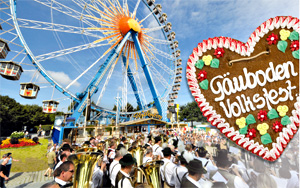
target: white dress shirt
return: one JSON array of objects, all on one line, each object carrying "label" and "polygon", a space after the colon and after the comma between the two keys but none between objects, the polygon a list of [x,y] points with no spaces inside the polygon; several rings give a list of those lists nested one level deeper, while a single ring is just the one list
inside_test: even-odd
[{"label": "white dress shirt", "polygon": [[60,185],[63,185],[61,186],[68,184],[66,183],[70,183],[57,178],[56,176],[54,179],[54,181]]},{"label": "white dress shirt", "polygon": [[114,159],[112,163],[111,163],[109,168],[110,178],[112,184],[115,188],[115,183],[116,177],[121,168],[121,164],[120,166],[119,161],[115,160]]},{"label": "white dress shirt", "polygon": [[96,188],[101,186],[103,181],[103,172],[99,166],[97,164],[94,169],[94,171],[92,176],[92,180],[93,184],[92,183],[92,188]]},{"label": "white dress shirt", "polygon": [[209,179],[209,176],[212,171],[216,171],[219,169],[215,166],[214,166],[210,159],[203,158],[201,157],[197,157],[196,159],[201,161],[202,163],[202,165],[205,169],[206,167],[207,173],[203,175],[208,179]]},{"label": "white dress shirt", "polygon": [[55,169],[53,170],[55,170],[64,162],[60,161],[59,161],[55,167]]},{"label": "white dress shirt", "polygon": [[143,163],[150,162],[152,161],[152,157],[148,157],[146,156],[144,157],[143,158]]},{"label": "white dress shirt", "polygon": [[249,188],[249,187],[240,177],[236,176],[234,180],[234,182],[235,188]]},{"label": "white dress shirt", "polygon": [[162,148],[157,144],[156,144],[152,147],[153,151],[153,155],[161,155],[159,156],[163,157]]},{"label": "white dress shirt", "polygon": [[174,177],[175,181],[175,188],[180,188],[183,177],[186,173],[187,176],[188,169],[185,167],[180,165],[180,167],[179,165],[176,169],[175,167],[175,173]]},{"label": "white dress shirt", "polygon": [[164,163],[160,168],[161,176],[163,181],[165,181],[171,186],[175,186],[175,179],[174,174],[176,166],[173,162],[166,158],[163,159]]},{"label": "white dress shirt", "polygon": [[133,187],[129,179],[127,179],[131,177],[126,173],[121,170],[120,171],[125,177],[129,177],[128,178],[124,178],[123,182],[123,186],[121,186],[122,184],[122,178],[118,183],[118,187],[121,188],[133,188]]},{"label": "white dress shirt", "polygon": [[110,150],[109,156],[108,154],[109,159],[114,159],[116,154],[115,151],[115,149],[110,148],[111,152]]}]

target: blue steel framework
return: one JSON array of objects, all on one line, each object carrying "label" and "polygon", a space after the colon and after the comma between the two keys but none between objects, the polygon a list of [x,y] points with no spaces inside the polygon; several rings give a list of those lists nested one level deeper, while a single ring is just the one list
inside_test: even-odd
[{"label": "blue steel framework", "polygon": [[[117,56],[127,40],[131,36],[133,40],[146,78],[156,107],[160,115],[165,117],[166,109],[163,109],[159,96],[157,94],[156,89],[154,84],[146,61],[138,38],[138,34],[134,31],[129,31],[124,37],[124,38],[116,48],[114,48],[109,56],[102,66],[99,69],[93,80],[89,84],[85,91],[80,94],[76,95],[73,94],[63,87],[49,76],[42,66],[39,63],[35,57],[32,53],[24,39],[18,25],[16,13],[16,0],[10,0],[10,7],[14,24],[18,35],[25,50],[28,57],[35,67],[46,80],[59,91],[76,102],[74,111],[71,117],[73,117],[77,120],[80,116],[85,108],[87,103],[87,91],[90,90],[91,92],[91,97],[98,90],[98,86],[107,71],[111,66],[114,60]],[[138,89],[131,71],[128,66],[128,70],[127,74],[139,106],[141,110],[145,109],[146,107],[142,102],[138,93]],[[61,127],[60,136],[60,142],[63,136],[64,128],[74,128],[74,126],[67,126]],[[92,109],[101,112],[106,110],[92,105]],[[113,112],[108,112],[109,115],[114,117],[115,113]],[[149,6],[145,3],[147,7],[151,10]],[[155,18],[161,26],[156,16]],[[123,61],[125,64],[125,59],[123,56]],[[164,35],[166,39],[166,34],[163,32]],[[148,125],[148,129],[150,128]]]},{"label": "blue steel framework", "polygon": [[[155,105],[160,115],[162,114],[162,108],[160,102],[160,100],[158,96],[147,64],[143,53],[141,47],[140,43],[138,39],[138,35],[135,31],[131,30],[124,36],[124,37],[116,49],[113,49],[113,50],[105,62],[101,67],[92,82],[91,82],[88,87],[88,91],[89,89],[91,97],[95,92],[96,91],[101,80],[105,74],[106,72],[112,64],[114,59],[117,58],[118,55],[124,45],[130,36],[131,36],[133,40],[138,53],[143,70],[145,75],[154,100]],[[87,92],[83,92],[81,98],[82,96],[82,101],[75,105],[76,106],[74,111],[71,117],[75,118],[77,120],[85,108],[87,104]],[[137,101],[140,101],[140,99],[137,93],[137,88],[134,79],[131,74],[131,77],[129,73],[130,71],[131,73],[130,69],[128,69],[128,76],[130,80],[131,85],[136,94]],[[61,127],[59,139],[60,143],[61,142],[63,138],[65,128],[74,128],[74,126],[64,126],[66,127]],[[143,109],[142,103],[140,102],[139,104],[142,108],[140,109]],[[150,125],[148,125],[148,130],[150,130]],[[124,57],[123,60],[124,62]]]}]

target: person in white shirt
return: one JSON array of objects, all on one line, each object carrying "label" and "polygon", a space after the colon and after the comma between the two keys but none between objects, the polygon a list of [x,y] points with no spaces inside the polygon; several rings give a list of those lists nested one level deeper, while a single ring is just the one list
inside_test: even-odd
[{"label": "person in white shirt", "polygon": [[106,162],[103,162],[103,161],[99,159],[94,169],[92,177],[92,188],[98,188],[102,186],[103,184],[103,177],[104,171],[106,167]]},{"label": "person in white shirt", "polygon": [[171,159],[171,156],[173,153],[169,147],[167,147],[162,150],[164,157],[163,159],[164,163],[160,168],[161,176],[164,183],[164,187],[174,187],[175,185],[175,179],[174,174],[176,166],[170,159]]},{"label": "person in white shirt", "polygon": [[148,147],[148,146],[152,148],[153,147],[152,144],[151,136],[149,136],[145,138],[145,144],[146,142],[145,146]]},{"label": "person in white shirt", "polygon": [[110,163],[112,162],[115,157],[116,153],[115,152],[116,146],[117,148],[117,143],[115,141],[111,141],[109,145],[107,157]]},{"label": "person in white shirt", "polygon": [[133,155],[129,154],[125,154],[122,159],[121,158],[119,162],[121,165],[121,169],[118,173],[116,178],[116,182],[115,184],[117,185],[116,188],[133,188],[133,183],[131,178],[129,174],[130,173],[132,169],[134,164],[136,163],[136,159],[131,156]]},{"label": "person in white shirt", "polygon": [[158,156],[158,159],[161,159],[163,155],[162,152],[162,147],[160,147],[161,143],[161,138],[160,136],[156,136],[155,139],[155,143],[153,147],[152,146],[153,151],[153,155],[156,156]]},{"label": "person in white shirt", "polygon": [[[175,180],[175,188],[180,188],[180,186],[182,182],[183,176],[184,178],[187,174],[188,172],[188,168],[187,170],[186,166],[188,163],[184,156],[185,153],[189,155],[189,152],[184,152],[184,150],[181,154],[181,155],[178,156],[178,161],[179,159],[180,164],[177,168],[176,166],[174,178]],[[191,159],[192,161],[193,157],[191,154]],[[189,162],[189,159],[188,160]]]},{"label": "person in white shirt", "polygon": [[192,188],[201,188],[200,180],[203,174],[206,174],[207,172],[203,167],[202,162],[198,160],[194,159],[195,160],[190,161],[186,167],[187,167],[188,171],[188,175],[184,177],[183,176],[182,182],[180,187],[183,188],[187,187]]},{"label": "person in white shirt", "polygon": [[146,154],[143,158],[143,164],[149,162],[151,162],[153,160],[152,156],[153,158],[153,153],[152,148],[148,146],[146,150]]},{"label": "person in white shirt", "polygon": [[206,179],[209,179],[210,175],[209,177],[210,172],[213,172],[218,170],[217,166],[216,165],[213,160],[212,156],[210,155],[209,159],[206,158],[207,154],[207,150],[205,148],[201,147],[196,151],[196,157],[197,155],[196,159],[200,160],[202,163],[204,168],[206,169],[207,173],[205,174],[204,175]]},{"label": "person in white shirt", "polygon": [[115,187],[115,180],[117,175],[121,168],[121,164],[119,163],[120,159],[122,159],[124,155],[128,154],[127,153],[127,150],[125,148],[121,148],[118,150],[116,150],[116,156],[112,163],[110,164],[109,171],[110,178],[112,186]]},{"label": "person in white shirt", "polygon": [[69,187],[73,185],[72,180],[73,175],[75,170],[75,166],[74,166],[73,162],[69,161],[66,161],[62,163],[62,165],[54,171],[54,181],[62,187]]},{"label": "person in white shirt", "polygon": [[61,164],[67,160],[67,155],[64,153],[60,155],[60,159],[61,159],[56,165],[54,170],[58,168]]},{"label": "person in white shirt", "polygon": [[95,139],[96,140],[96,144],[98,144],[102,141],[101,136],[102,135],[98,134]]}]

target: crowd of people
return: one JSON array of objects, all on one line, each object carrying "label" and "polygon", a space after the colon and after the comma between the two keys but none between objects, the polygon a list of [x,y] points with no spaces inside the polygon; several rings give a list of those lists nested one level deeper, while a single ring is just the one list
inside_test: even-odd
[{"label": "crowd of people", "polygon": [[[72,179],[76,170],[76,165],[72,162],[79,148],[94,148],[102,157],[96,164],[91,179],[90,185],[95,188],[104,187],[122,188],[139,187],[150,187],[150,183],[155,184],[165,188],[172,187],[178,188],[183,187],[205,187],[252,188],[256,187],[261,188],[295,188],[299,187],[299,169],[298,158],[299,152],[298,137],[294,138],[280,159],[273,163],[268,162],[237,147],[225,138],[221,136],[216,132],[214,133],[203,131],[197,133],[185,132],[178,130],[165,131],[161,129],[157,129],[147,135],[137,134],[131,137],[120,136],[119,138],[111,138],[105,139],[100,135],[90,138],[86,142],[72,144],[69,140],[65,140],[60,146],[54,145],[50,147],[47,155],[49,167],[45,173],[45,176],[54,176],[54,181],[46,184],[42,187],[68,187],[73,185]],[[137,179],[137,168],[145,170],[148,165],[153,165],[153,169],[158,166],[158,180],[151,179],[148,171],[144,170],[145,175],[140,183]],[[140,158],[135,155],[138,148],[142,153],[142,162],[139,162]]]}]

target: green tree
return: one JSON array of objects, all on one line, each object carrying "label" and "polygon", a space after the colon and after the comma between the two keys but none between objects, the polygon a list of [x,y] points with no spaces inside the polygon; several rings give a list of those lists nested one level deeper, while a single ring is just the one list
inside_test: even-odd
[{"label": "green tree", "polygon": [[205,118],[200,110],[200,109],[195,101],[193,102],[185,104],[187,105],[180,106],[179,116],[180,121],[186,120],[185,121],[191,122],[191,126],[193,127],[193,123],[194,121],[199,122],[207,122],[206,116]]},{"label": "green tree", "polygon": [[[136,111],[133,106],[129,103],[127,103],[127,112],[131,112]],[[117,108],[115,104],[112,110],[115,111],[117,110]]]},{"label": "green tree", "polygon": [[1,125],[0,132],[0,136],[8,136],[14,131],[21,131],[23,128],[23,126],[27,126],[27,130],[34,127],[34,126],[49,124],[53,124],[55,119],[55,115],[62,114],[64,114],[62,112],[58,112],[54,114],[46,114],[42,112],[42,107],[37,105],[22,105],[17,102],[13,99],[7,96],[1,96],[0,94],[0,127]]}]

